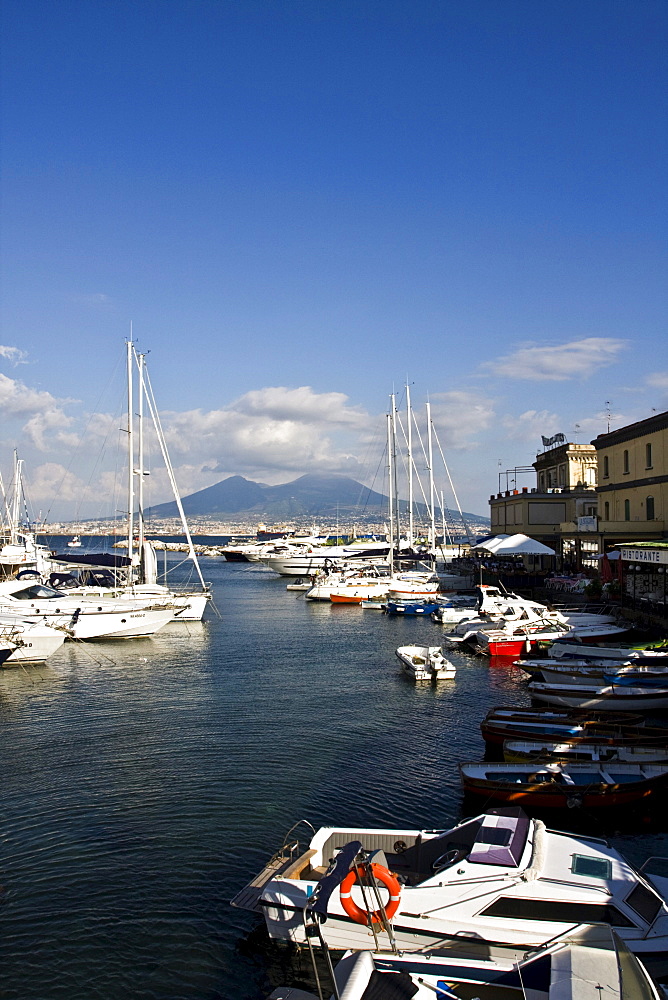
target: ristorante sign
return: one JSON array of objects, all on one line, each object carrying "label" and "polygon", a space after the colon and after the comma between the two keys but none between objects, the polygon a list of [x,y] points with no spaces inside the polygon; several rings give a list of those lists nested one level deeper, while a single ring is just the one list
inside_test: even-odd
[{"label": "ristorante sign", "polygon": [[565,443],[565,435],[562,433],[558,433],[550,437],[546,437],[541,435],[543,445],[546,449],[556,444],[561,444]]},{"label": "ristorante sign", "polygon": [[621,547],[621,558],[625,561],[655,564],[668,564],[668,550],[662,549],[643,549],[627,548]]}]

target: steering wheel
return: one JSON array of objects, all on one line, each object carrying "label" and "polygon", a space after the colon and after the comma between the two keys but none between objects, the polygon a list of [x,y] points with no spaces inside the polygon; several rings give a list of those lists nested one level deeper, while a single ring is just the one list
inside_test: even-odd
[{"label": "steering wheel", "polygon": [[466,852],[455,848],[445,853],[439,857],[432,863],[432,871],[440,871],[450,866],[459,860],[466,856]]}]

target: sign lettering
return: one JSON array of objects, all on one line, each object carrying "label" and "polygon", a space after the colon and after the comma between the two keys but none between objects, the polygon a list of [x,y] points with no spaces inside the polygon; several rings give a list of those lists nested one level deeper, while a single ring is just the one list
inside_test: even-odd
[{"label": "sign lettering", "polygon": [[555,444],[561,444],[565,443],[565,435],[562,433],[558,433],[549,438],[541,435],[543,446],[546,448],[550,447]]},{"label": "sign lettering", "polygon": [[668,564],[668,550],[661,550],[626,548],[621,547],[621,556],[624,561],[658,564]]}]

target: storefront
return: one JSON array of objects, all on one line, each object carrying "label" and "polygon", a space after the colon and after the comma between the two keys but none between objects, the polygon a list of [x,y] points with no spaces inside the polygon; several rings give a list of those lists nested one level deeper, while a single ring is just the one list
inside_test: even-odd
[{"label": "storefront", "polygon": [[640,542],[619,547],[623,567],[622,578],[622,607],[639,612],[657,622],[661,619],[665,624],[668,619],[667,605],[668,595],[668,542]]}]

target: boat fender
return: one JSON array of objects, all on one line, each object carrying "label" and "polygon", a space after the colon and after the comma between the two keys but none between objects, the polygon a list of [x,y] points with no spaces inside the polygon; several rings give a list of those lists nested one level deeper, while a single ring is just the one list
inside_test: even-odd
[{"label": "boat fender", "polygon": [[[367,866],[359,865],[350,872],[342,882],[340,888],[340,898],[344,911],[354,922],[364,925],[383,922],[380,911],[367,911],[358,906],[352,898],[351,894],[354,884],[364,876]],[[394,874],[383,866],[373,862],[369,865],[373,877],[384,885],[390,895],[385,911],[386,918],[390,920],[398,910],[401,892],[401,886]]]}]

